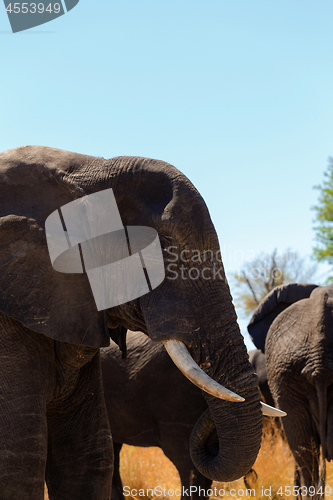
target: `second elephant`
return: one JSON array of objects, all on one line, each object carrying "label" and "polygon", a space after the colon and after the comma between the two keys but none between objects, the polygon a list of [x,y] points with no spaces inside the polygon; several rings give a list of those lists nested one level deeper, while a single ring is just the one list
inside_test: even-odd
[{"label": "second elephant", "polygon": [[[300,488],[301,498],[320,498],[324,494],[326,459],[330,461],[333,457],[333,285],[322,287],[315,285],[290,284],[274,288],[259,305],[254,314],[248,327],[249,332],[256,346],[265,351],[268,381],[276,404],[288,413],[282,421],[287,440],[295,459],[295,486]],[[324,459],[320,459],[320,451]]]},{"label": "second elephant", "polygon": [[[211,487],[212,481],[201,474],[194,466],[190,456],[189,442],[192,430],[200,416],[207,410],[208,406],[201,390],[190,382],[176,367],[167,354],[163,346],[151,340],[140,332],[127,332],[127,345],[128,357],[124,361],[117,346],[113,344],[101,350],[101,360],[105,398],[114,444],[115,465],[112,488],[112,500],[124,500],[123,487],[119,472],[119,455],[123,443],[136,446],[146,447],[155,446],[160,447],[177,469],[181,480],[182,488],[189,493],[192,485],[191,498],[204,498],[204,494],[198,495],[199,487],[206,491]],[[260,388],[268,404],[272,398],[268,390],[264,356],[258,349],[249,353],[250,360],[258,375]],[[183,498],[189,497],[184,493]]]},{"label": "second elephant", "polygon": [[258,381],[260,390],[263,397],[265,401],[268,405],[274,406],[274,401],[268,385],[266,363],[265,356],[260,349],[255,349],[248,352],[250,362],[254,369],[258,377]]}]

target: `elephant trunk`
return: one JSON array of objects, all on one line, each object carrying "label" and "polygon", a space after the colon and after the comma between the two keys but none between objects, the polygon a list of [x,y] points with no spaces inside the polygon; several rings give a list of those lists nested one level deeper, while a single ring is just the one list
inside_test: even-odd
[{"label": "elephant trunk", "polygon": [[192,433],[190,443],[191,456],[194,464],[202,474],[209,478],[223,482],[235,480],[247,474],[255,461],[261,444],[262,422],[260,399],[257,387],[256,377],[250,373],[242,379],[236,392],[245,398],[245,402],[237,403],[219,400],[205,393],[209,408],[198,421]]},{"label": "elephant trunk", "polygon": [[[258,380],[250,363],[246,348],[237,323],[237,319],[226,280],[215,280],[214,282],[200,283],[194,280],[182,280],[178,283],[180,290],[176,289],[174,280],[166,281],[169,289],[165,289],[163,295],[156,290],[155,295],[140,298],[140,300],[148,335],[154,340],[162,341],[166,344],[171,340],[181,341],[185,345],[194,361],[207,375],[221,386],[218,391],[225,389],[235,394],[228,394],[234,401],[227,401],[216,397],[216,393],[203,392],[209,407],[209,412],[202,416],[193,430],[190,446],[193,463],[200,473],[213,480],[228,481],[236,479],[246,474],[252,467],[261,445],[262,417]],[[197,385],[208,391],[205,380]],[[186,302],[185,297],[191,297],[190,306]]]}]

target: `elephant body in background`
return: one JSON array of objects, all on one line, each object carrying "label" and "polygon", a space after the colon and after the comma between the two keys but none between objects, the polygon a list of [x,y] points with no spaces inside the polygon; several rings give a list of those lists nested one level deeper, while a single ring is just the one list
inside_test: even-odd
[{"label": "elephant body in background", "polygon": [[[220,259],[218,239],[207,208],[201,196],[188,179],[174,167],[161,161],[142,158],[121,157],[108,160],[40,146],[27,146],[0,153],[0,482],[1,500],[43,500],[46,479],[50,500],[110,500],[113,464],[111,435],[102,388],[99,348],[109,346],[111,332],[118,327],[142,331],[156,341],[172,341],[180,358],[190,356],[212,378],[243,398],[243,402],[226,401],[205,393],[209,410],[200,417],[191,436],[191,456],[199,472],[215,480],[232,480],[244,475],[255,461],[261,443],[262,417],[257,379],[249,362]],[[173,274],[167,272],[163,283],[144,295],[106,310],[98,310],[86,272],[58,272],[52,266],[46,240],[45,221],[52,214],[57,214],[60,208],[85,196],[82,206],[86,206],[88,196],[112,188],[123,226],[149,226],[158,233],[166,269],[172,246]],[[60,223],[62,248],[71,253],[65,217]],[[197,259],[182,259],[184,248],[188,256],[194,253]],[[182,274],[189,276],[194,267],[196,279],[183,279]],[[92,224],[99,215],[99,211],[90,219],[84,219]],[[80,258],[78,244],[73,249]],[[208,250],[211,259],[203,260]]]},{"label": "elephant body in background", "polygon": [[[249,332],[255,344],[265,350],[268,380],[272,394],[277,405],[288,413],[282,422],[286,437],[295,459],[295,486],[302,486],[300,491],[303,498],[320,498],[325,482],[326,459],[330,461],[333,456],[333,285],[322,287],[311,285],[290,284],[276,288],[261,302],[254,314],[248,327]],[[324,459],[320,459],[320,448]]]},{"label": "elephant body in background", "polygon": [[[152,341],[142,333],[128,331],[127,336],[127,358],[123,359],[117,346],[112,343],[109,347],[101,349],[101,362],[105,400],[114,444],[115,462],[112,490],[112,500],[123,500],[123,487],[119,472],[119,455],[122,444],[145,447],[154,446],[160,447],[177,469],[181,480],[182,487],[189,491],[190,485],[198,488],[192,495],[192,498],[204,498],[203,492],[198,496],[199,486],[206,491],[211,487],[212,481],[201,474],[192,463],[189,446],[191,433],[198,419],[207,410],[208,406],[201,390],[189,381],[176,367],[161,344]],[[248,354],[258,375],[260,387],[265,398],[269,394],[265,366],[265,356],[257,349]]]},{"label": "elephant body in background", "polygon": [[268,385],[267,373],[265,356],[260,349],[255,349],[250,351],[249,352],[249,359],[252,366],[254,370],[258,377],[259,387],[262,395],[264,399],[267,404],[273,406],[274,404],[273,398]]},{"label": "elephant body in background", "polygon": [[[119,453],[122,444],[146,447],[158,445],[177,468],[183,487],[188,489],[191,485],[207,489],[211,486],[212,481],[204,476],[195,468],[191,459],[189,446],[191,432],[200,416],[207,410],[208,406],[201,390],[189,381],[177,368],[169,357],[162,344],[152,341],[140,332],[127,331],[127,359],[122,359],[120,351],[115,344],[101,350],[101,360],[105,400],[115,449],[115,464],[119,461]],[[119,471],[115,465],[112,492],[112,500],[124,499]]]}]

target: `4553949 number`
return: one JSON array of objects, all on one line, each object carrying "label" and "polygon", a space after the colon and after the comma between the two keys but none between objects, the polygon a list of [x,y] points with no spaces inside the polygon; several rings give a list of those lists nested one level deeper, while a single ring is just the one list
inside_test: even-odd
[{"label": "4553949 number", "polygon": [[323,495],[330,496],[332,491],[331,487],[327,486],[325,488],[321,487],[317,489],[313,486],[308,487],[304,486],[300,487],[294,486],[293,487],[289,486],[280,486],[277,492],[278,495],[283,496],[298,496],[300,492],[304,496],[308,496]]},{"label": "4553949 number", "polygon": [[41,14],[45,12],[49,12],[50,14],[53,12],[56,14],[60,13],[61,7],[60,3],[53,3],[55,4],[50,3],[46,6],[42,3],[18,2],[13,3],[9,3],[6,9],[7,12],[16,14],[23,13],[23,14],[30,13],[32,14],[39,13]]}]

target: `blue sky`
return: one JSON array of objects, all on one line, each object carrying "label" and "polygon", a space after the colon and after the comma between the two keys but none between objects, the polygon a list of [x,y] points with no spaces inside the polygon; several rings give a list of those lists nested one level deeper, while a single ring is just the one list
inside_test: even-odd
[{"label": "blue sky", "polygon": [[[189,177],[205,198],[218,233],[228,276],[240,267],[243,258],[258,252],[292,248],[303,256],[310,255],[314,244],[313,213],[310,209],[319,196],[312,186],[322,182],[328,157],[333,155],[333,48],[332,33],[333,5],[331,0],[206,0],[145,0],[103,0],[97,1],[81,0],[74,9],[58,19],[28,31],[12,34],[4,7],[0,7],[0,56],[1,60],[0,149],[4,150],[25,144],[41,144],[98,156],[138,155],[162,159],[173,164]],[[243,333],[247,321],[241,320]]]}]

